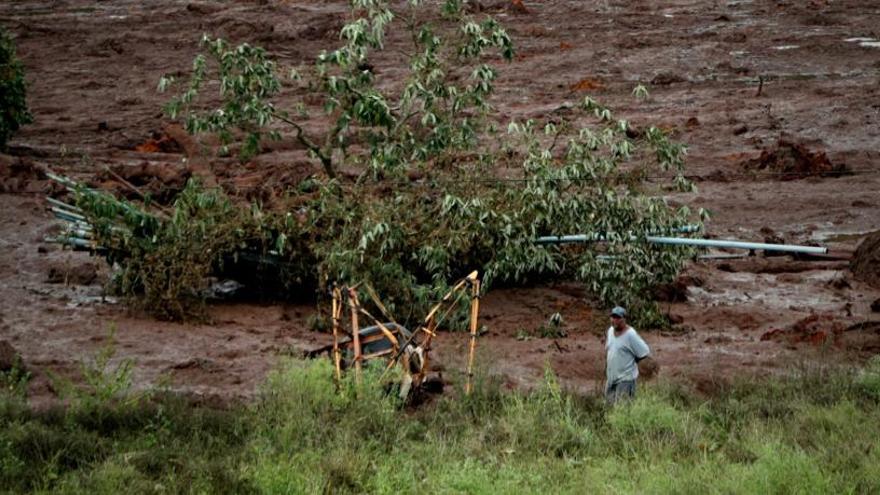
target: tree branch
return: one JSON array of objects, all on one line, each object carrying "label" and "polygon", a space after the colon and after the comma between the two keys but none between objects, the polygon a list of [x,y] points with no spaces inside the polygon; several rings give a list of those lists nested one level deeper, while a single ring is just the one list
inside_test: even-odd
[{"label": "tree branch", "polygon": [[305,133],[304,129],[296,122],[277,112],[272,111],[272,116],[285,123],[295,128],[297,132],[297,140],[311,151],[317,155],[321,162],[325,172],[330,179],[336,179],[336,174],[332,162],[331,156],[327,156],[322,149],[311,140]]}]

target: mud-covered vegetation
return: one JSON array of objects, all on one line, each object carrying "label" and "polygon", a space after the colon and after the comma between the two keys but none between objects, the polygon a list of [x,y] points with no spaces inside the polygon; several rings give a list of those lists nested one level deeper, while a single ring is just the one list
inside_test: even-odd
[{"label": "mud-covered vegetation", "polygon": [[[83,388],[66,409],[36,412],[25,407],[20,397],[4,389],[0,398],[0,484],[7,490],[65,493],[317,493],[407,493],[435,489],[473,493],[522,492],[535,493],[631,492],[676,493],[873,493],[880,489],[880,461],[876,441],[880,430],[880,364],[875,360],[863,371],[810,366],[787,377],[723,382],[702,397],[672,385],[647,384],[636,401],[608,410],[599,396],[579,396],[562,389],[551,372],[534,392],[508,391],[492,380],[483,380],[471,396],[445,396],[416,411],[407,411],[369,375],[359,390],[352,381],[336,389],[329,362],[288,361],[269,377],[260,399],[251,405],[219,410],[192,406],[160,394],[127,400],[124,377],[111,368],[94,381],[98,388]],[[97,391],[115,387],[118,393],[96,401]]]},{"label": "mud-covered vegetation", "polygon": [[17,57],[14,42],[4,28],[0,27],[0,151],[4,151],[8,141],[15,132],[23,125],[32,121],[32,117],[27,107],[26,96],[26,85],[23,66]]},{"label": "mud-covered vegetation", "polygon": [[[644,297],[653,285],[670,282],[690,253],[687,249],[650,246],[643,238],[695,222],[697,215],[685,207],[674,208],[642,182],[647,175],[666,174],[679,190],[693,187],[683,176],[683,148],[654,126],[636,130],[593,99],[562,107],[561,118],[499,125],[492,119],[490,100],[495,72],[490,62],[512,58],[514,46],[504,30],[491,17],[470,15],[460,1],[420,6],[416,1],[395,12],[386,2],[354,1],[351,21],[341,29],[342,47],[320,54],[314,66],[296,70],[292,90],[321,102],[331,124],[317,131],[305,130],[298,121],[307,109],[302,102],[278,101],[283,82],[277,66],[262,49],[207,37],[184,91],[167,106],[170,116],[183,118],[190,132],[219,134],[225,153],[235,149],[245,158],[257,152],[264,137],[297,139],[323,168],[324,174],[310,177],[288,192],[282,206],[266,209],[190,183],[167,213],[155,212],[105,196],[81,195],[78,205],[98,228],[98,241],[120,265],[121,291],[160,316],[179,320],[196,313],[207,274],[264,273],[251,284],[308,294],[323,293],[329,284],[369,281],[404,323],[418,317],[448,289],[447,284],[474,269],[480,270],[486,287],[500,283],[525,283],[550,277],[582,280],[602,303],[628,304],[645,325],[658,315]],[[385,32],[395,26],[413,39],[407,57],[410,73],[402,86],[385,84],[369,65],[374,56],[384,55]],[[539,246],[533,242],[539,235],[573,233],[594,234],[598,242],[579,249]],[[340,165],[359,171],[348,179],[339,177]],[[174,81],[163,78],[160,89],[174,87]],[[210,88],[219,88],[219,95],[203,97]]]}]

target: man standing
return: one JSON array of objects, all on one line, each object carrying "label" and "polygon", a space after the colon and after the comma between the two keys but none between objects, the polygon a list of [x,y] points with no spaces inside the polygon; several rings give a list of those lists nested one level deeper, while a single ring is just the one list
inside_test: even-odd
[{"label": "man standing", "polygon": [[613,404],[623,398],[631,398],[635,396],[636,382],[639,372],[637,363],[649,356],[650,350],[646,343],[626,321],[626,310],[618,305],[611,312],[611,325],[607,331],[606,348],[606,399],[609,404]]}]

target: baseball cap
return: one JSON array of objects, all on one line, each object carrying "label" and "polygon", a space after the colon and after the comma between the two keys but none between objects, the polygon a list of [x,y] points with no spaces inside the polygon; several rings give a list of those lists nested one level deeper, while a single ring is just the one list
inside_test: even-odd
[{"label": "baseball cap", "polygon": [[619,306],[617,306],[613,308],[611,312],[611,316],[616,316],[621,318],[625,318],[626,316],[626,312],[624,308]]}]

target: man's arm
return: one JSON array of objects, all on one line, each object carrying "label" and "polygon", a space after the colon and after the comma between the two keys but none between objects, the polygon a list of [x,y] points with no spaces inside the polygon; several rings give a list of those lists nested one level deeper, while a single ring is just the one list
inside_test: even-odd
[{"label": "man's arm", "polygon": [[650,353],[650,349],[644,340],[634,331],[630,332],[629,347],[636,362],[638,362],[649,357]]}]

